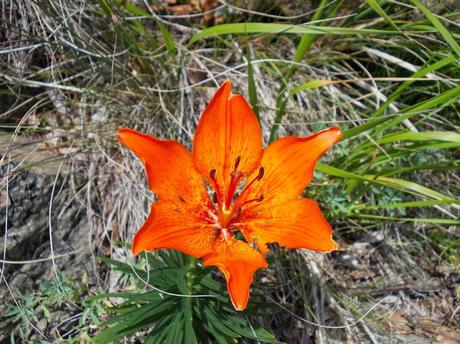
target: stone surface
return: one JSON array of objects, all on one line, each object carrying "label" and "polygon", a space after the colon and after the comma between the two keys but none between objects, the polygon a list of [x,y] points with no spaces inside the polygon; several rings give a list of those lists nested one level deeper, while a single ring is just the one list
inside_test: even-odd
[{"label": "stone surface", "polygon": [[[23,166],[21,159],[13,158],[23,156],[29,150],[33,152],[37,145],[20,144],[22,138],[15,141],[15,150],[1,151],[1,147],[9,147],[0,143],[0,157],[6,153],[8,163],[0,164],[1,187],[0,208],[0,268],[3,272],[0,294],[0,343],[9,343],[9,336],[17,324],[9,317],[5,315],[14,303],[13,294],[21,304],[24,300],[17,294],[34,295],[45,281],[54,281],[56,273],[62,273],[68,280],[79,281],[85,273],[91,275],[92,263],[90,252],[90,240],[88,222],[85,209],[74,193],[85,186],[84,173],[70,173],[65,163],[55,162],[46,152],[36,153],[32,158],[37,161],[51,161],[51,163],[39,164],[32,167]],[[50,328],[42,312],[36,312],[38,326],[48,332]],[[74,312],[64,304],[67,309],[63,316],[67,317]],[[52,321],[60,321],[65,319],[57,319],[54,313]],[[51,256],[54,251],[54,265]],[[6,135],[0,135],[4,140]],[[9,288],[5,288],[7,282]]]}]

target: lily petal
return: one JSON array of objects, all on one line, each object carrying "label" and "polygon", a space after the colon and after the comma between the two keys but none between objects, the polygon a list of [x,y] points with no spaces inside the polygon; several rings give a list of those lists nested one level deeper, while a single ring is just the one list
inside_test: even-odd
[{"label": "lily petal", "polygon": [[255,242],[262,253],[268,253],[267,243],[277,243],[282,246],[289,248],[304,248],[316,251],[325,252],[329,252],[337,249],[338,245],[332,238],[332,228],[324,217],[319,207],[316,202],[310,199],[299,198],[278,202],[277,200],[264,203],[253,209],[254,213],[245,215],[246,219],[238,227],[249,242]]},{"label": "lily petal", "polygon": [[[342,136],[339,129],[334,127],[313,134],[306,137],[286,137],[279,139],[267,147],[264,152],[261,163],[265,170],[264,177],[258,182],[253,185],[248,193],[249,198],[258,198],[262,194],[265,200],[276,199],[292,199],[300,196],[312,178],[315,165],[317,160],[335,143],[339,141]],[[257,173],[255,171],[249,180],[256,177]]]},{"label": "lily petal", "polygon": [[166,199],[175,202],[184,202],[192,204],[197,204],[207,197],[206,189],[201,176],[194,170],[191,153],[179,142],[172,140],[159,140],[149,135],[143,134],[134,130],[125,128],[120,128],[117,134],[117,139],[134,152],[144,163],[146,169],[150,189],[158,195],[160,199]]},{"label": "lily petal", "polygon": [[262,155],[262,143],[261,130],[254,112],[242,96],[238,95],[231,95],[231,83],[227,80],[217,91],[209,104],[204,111],[195,133],[193,145],[193,158],[196,170],[210,181],[210,170],[216,170],[215,179],[222,188],[221,195],[225,195],[231,180],[230,173],[234,170],[236,161],[238,166],[238,171],[247,176],[258,166]]},{"label": "lily petal", "polygon": [[267,263],[263,255],[251,247],[245,242],[233,239],[222,240],[218,240],[215,244],[213,253],[203,258],[203,265],[210,266],[214,266],[220,269],[223,273],[227,281],[227,288],[232,302],[235,309],[241,311],[245,309],[248,303],[250,287],[252,283],[254,273],[259,269],[268,267]]},{"label": "lily petal", "polygon": [[132,246],[132,252],[136,255],[144,251],[148,251],[158,249],[175,249],[196,258],[199,258],[212,252],[212,244],[214,240],[214,229],[204,221],[199,209],[187,208],[166,200],[159,200],[152,205],[151,210],[147,219],[143,225],[137,232],[134,238]]}]

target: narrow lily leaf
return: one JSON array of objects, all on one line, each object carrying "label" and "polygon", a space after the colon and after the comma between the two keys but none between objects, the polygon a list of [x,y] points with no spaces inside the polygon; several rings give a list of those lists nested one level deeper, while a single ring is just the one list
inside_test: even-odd
[{"label": "narrow lily leaf", "polygon": [[198,343],[193,326],[193,318],[189,317],[188,319],[187,316],[184,320],[184,344],[196,344]]},{"label": "narrow lily leaf", "polygon": [[223,24],[207,28],[197,33],[190,39],[189,44],[191,44],[203,39],[224,35],[231,34],[269,33],[270,34],[298,34],[302,35],[306,34],[313,35],[324,35],[328,34],[335,35],[397,35],[401,33],[397,31],[372,29],[351,28],[341,27],[335,27],[308,25],[296,25],[277,23],[232,23],[230,24]]},{"label": "narrow lily leaf", "polygon": [[458,57],[460,57],[460,47],[456,41],[445,27],[438,18],[421,3],[417,0],[410,0],[417,8],[421,10],[430,21],[437,30],[443,37],[453,50],[454,50]]},{"label": "narrow lily leaf", "polygon": [[166,344],[171,344],[182,343],[182,339],[184,331],[183,330],[184,323],[181,312],[178,312],[175,317],[173,321],[171,322],[168,330],[168,334],[166,338]]},{"label": "narrow lily leaf", "polygon": [[240,336],[239,334],[223,324],[219,318],[215,315],[211,309],[207,308],[204,309],[204,314],[209,322],[210,323],[217,329],[222,333],[230,337],[235,338],[239,338]]},{"label": "narrow lily leaf", "polygon": [[169,326],[173,321],[174,312],[173,314],[169,314],[159,321],[151,331],[148,337],[145,339],[144,344],[152,344],[163,343],[164,340],[168,334]]}]

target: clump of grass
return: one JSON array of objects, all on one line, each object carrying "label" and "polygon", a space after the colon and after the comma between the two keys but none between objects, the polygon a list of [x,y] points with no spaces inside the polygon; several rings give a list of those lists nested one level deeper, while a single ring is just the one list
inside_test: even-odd
[{"label": "clump of grass", "polygon": [[[455,329],[459,314],[449,283],[458,276],[459,219],[459,87],[458,8],[432,8],[423,2],[367,1],[354,6],[340,1],[321,1],[309,14],[283,11],[283,1],[273,1],[279,10],[275,15],[258,11],[257,5],[248,9],[222,3],[212,14],[224,24],[206,28],[200,14],[175,17],[147,2],[100,1],[96,2],[72,1],[33,3],[18,0],[14,5],[3,0],[1,35],[4,41],[1,52],[2,132],[8,140],[0,162],[19,161],[0,181],[4,194],[11,180],[32,164],[31,155],[20,155],[20,138],[33,139],[33,146],[51,151],[54,157],[70,167],[69,174],[84,175],[85,185],[75,192],[74,202],[81,204],[89,222],[90,253],[94,267],[89,279],[110,292],[133,286],[126,277],[95,262],[98,254],[130,263],[129,252],[116,242],[130,242],[134,231],[143,223],[152,195],[145,192],[143,172],[137,162],[114,142],[113,135],[117,126],[131,127],[160,137],[178,139],[189,145],[197,119],[214,88],[228,77],[242,94],[249,94],[252,106],[258,111],[266,144],[281,135],[301,135],[336,124],[345,132],[345,139],[317,166],[316,178],[305,194],[318,200],[332,223],[342,250],[326,257],[301,251],[294,253],[276,249],[272,257],[275,265],[255,287],[265,291],[266,301],[276,309],[267,317],[253,317],[285,342],[299,342],[340,340],[378,342],[411,334],[411,327],[401,320],[396,325],[392,314],[402,318],[433,319],[443,334]],[[427,278],[441,284],[440,291],[422,288]],[[422,325],[416,327],[419,335],[437,338]],[[38,321],[27,312],[20,312],[32,325]],[[18,303],[19,310],[27,310],[26,304]],[[35,301],[41,299],[41,294],[32,294]],[[28,338],[41,337],[32,331]],[[85,317],[86,326],[94,322]],[[53,270],[66,268],[55,264]]]}]

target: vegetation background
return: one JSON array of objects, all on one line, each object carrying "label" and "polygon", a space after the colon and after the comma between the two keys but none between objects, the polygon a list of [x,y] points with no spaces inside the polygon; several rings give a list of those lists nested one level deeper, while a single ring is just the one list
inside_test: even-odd
[{"label": "vegetation background", "polygon": [[[0,343],[181,342],[394,343],[458,343],[460,332],[459,130],[460,124],[460,5],[458,1],[400,0],[335,1],[107,0],[1,0],[0,9]],[[191,273],[196,263],[174,252],[154,253],[135,260],[128,250],[134,232],[144,220],[153,195],[147,192],[144,173],[139,161],[117,143],[113,136],[119,126],[129,127],[161,137],[177,139],[189,146],[199,115],[217,86],[230,78],[236,91],[245,95],[260,118],[266,144],[279,135],[302,135],[331,126],[340,126],[346,137],[318,164],[315,178],[305,194],[317,200],[334,228],[340,250],[324,256],[304,250],[274,249],[269,269],[257,274],[250,306],[244,314],[231,311],[220,274],[213,270]]]}]

